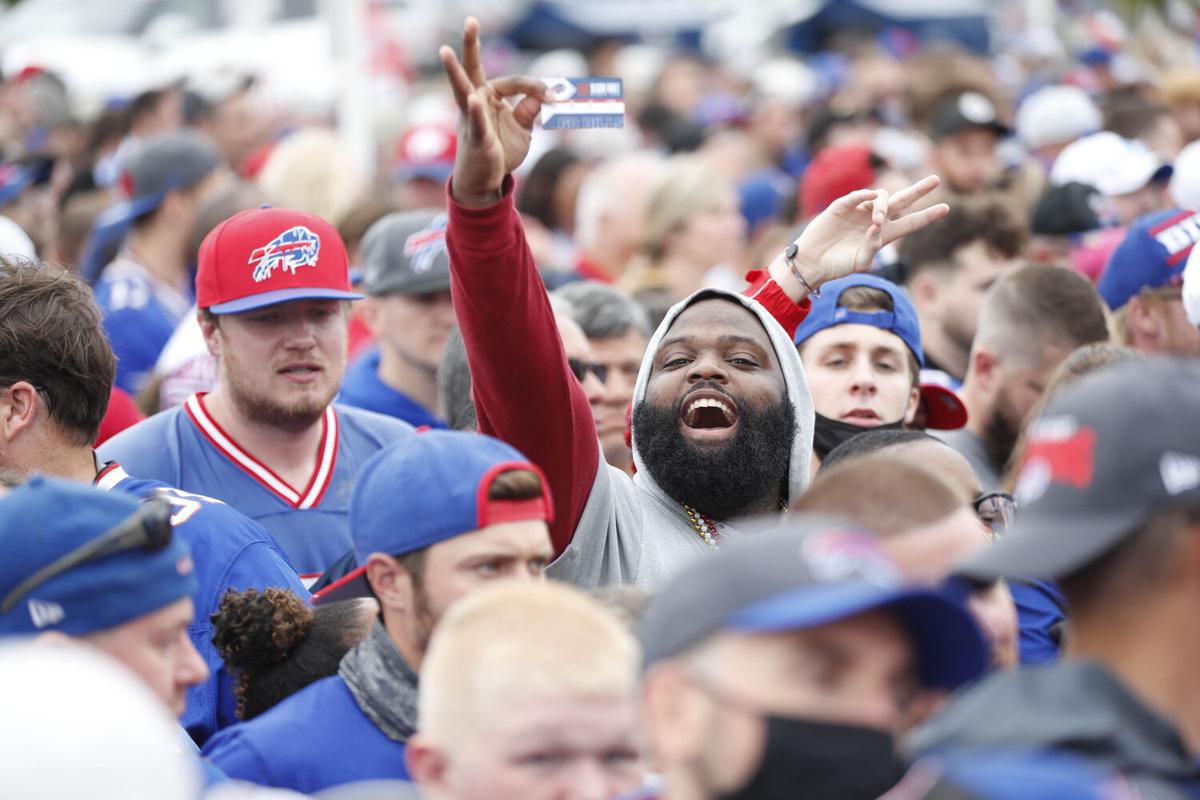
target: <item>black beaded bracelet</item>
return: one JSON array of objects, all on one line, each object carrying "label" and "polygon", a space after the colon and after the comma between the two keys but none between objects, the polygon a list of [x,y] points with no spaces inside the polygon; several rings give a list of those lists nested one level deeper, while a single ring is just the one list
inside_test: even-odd
[{"label": "black beaded bracelet", "polygon": [[810,297],[814,299],[819,299],[822,295],[809,284],[801,274],[795,264],[795,258],[798,253],[798,246],[793,242],[786,247],[784,255],[786,263],[792,273],[808,292]]}]

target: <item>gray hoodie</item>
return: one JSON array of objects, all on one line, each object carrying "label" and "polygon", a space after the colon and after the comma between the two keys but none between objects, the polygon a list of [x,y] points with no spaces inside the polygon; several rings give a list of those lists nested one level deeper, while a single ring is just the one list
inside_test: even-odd
[{"label": "gray hoodie", "polygon": [[992,752],[1008,750],[1062,750],[1090,759],[1127,777],[1146,800],[1170,800],[1200,796],[1200,773],[1173,725],[1144,706],[1129,690],[1099,663],[1082,660],[1066,660],[1055,664],[994,674],[957,697],[947,709],[912,734],[905,745],[916,756],[939,752],[983,749]]},{"label": "gray hoodie", "polygon": [[[637,473],[633,479],[601,460],[589,498],[570,545],[548,569],[550,576],[585,587],[613,584],[633,584],[652,588],[665,581],[691,560],[709,553],[708,545],[698,536],[681,504],[667,495],[652,479],[638,451],[636,428],[633,432],[633,452]],[[779,323],[758,302],[743,295],[720,290],[702,290],[671,308],[649,343],[642,362],[634,393],[635,406],[644,400],[655,353],[677,316],[698,299],[718,296],[736,302],[755,314],[767,332],[783,372],[788,397],[795,408],[795,431],[789,468],[788,503],[797,498],[808,485],[814,421],[814,412],[801,361],[791,338]],[[745,534],[725,522],[718,525],[722,541],[731,541]]]}]

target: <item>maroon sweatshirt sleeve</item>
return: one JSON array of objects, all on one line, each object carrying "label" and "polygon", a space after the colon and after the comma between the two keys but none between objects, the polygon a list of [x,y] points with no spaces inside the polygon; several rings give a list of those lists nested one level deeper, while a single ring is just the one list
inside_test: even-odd
[{"label": "maroon sweatshirt sleeve", "polygon": [[513,204],[512,177],[505,180],[502,199],[493,206],[477,209],[460,206],[449,195],[446,240],[451,262],[453,303],[466,346],[480,431],[499,438],[517,448],[546,473],[554,503],[554,519],[549,528],[556,555],[569,545],[595,480],[600,456],[597,434],[589,403],[568,365],[548,297],[525,238],[521,222]]}]

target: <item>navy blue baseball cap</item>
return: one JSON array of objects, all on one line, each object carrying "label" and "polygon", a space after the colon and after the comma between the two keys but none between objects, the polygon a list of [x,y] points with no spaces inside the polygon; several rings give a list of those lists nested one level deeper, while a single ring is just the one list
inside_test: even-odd
[{"label": "navy blue baseball cap", "polygon": [[1063,751],[980,750],[976,749],[935,755],[918,762],[894,791],[896,797],[927,800],[1133,800],[1142,796],[1115,770]]},{"label": "navy blue baseball cap", "polygon": [[[121,491],[104,491],[73,482],[37,476],[0,499],[0,609],[0,636],[37,633],[52,630],[75,636],[113,628],[191,596],[197,587],[191,556],[185,544],[177,537],[170,536],[166,512],[157,522],[165,529],[155,538],[153,529],[139,542],[137,526],[154,526],[154,508]],[[103,553],[37,581],[37,574],[131,521],[134,535],[119,549],[106,548]]]},{"label": "navy blue baseball cap", "polygon": [[1098,291],[1111,309],[1117,310],[1144,289],[1182,284],[1182,275],[1193,246],[1200,238],[1200,212],[1178,209],[1149,213],[1139,218],[1129,227],[1124,238],[1111,255],[1098,285]]},{"label": "navy blue baseball cap", "polygon": [[932,589],[904,583],[897,567],[884,555],[875,536],[835,517],[802,514],[793,516],[779,529],[764,531],[684,568],[649,604],[640,630],[645,666],[680,655],[719,632],[786,632],[821,627],[873,611],[889,611],[910,635],[917,653],[920,677],[925,685],[953,689],[985,673],[990,651],[974,619],[961,604]]},{"label": "navy blue baseball cap", "polygon": [[[540,469],[512,447],[484,434],[438,430],[413,435],[384,448],[364,464],[352,494],[350,516],[351,532],[358,568],[314,595],[314,602],[329,602],[371,595],[364,571],[367,559],[373,552],[399,557],[474,530],[501,523],[529,520],[551,521],[553,508],[547,481]],[[528,470],[540,476],[543,495],[529,500],[495,501],[488,499],[492,484],[500,474],[514,470]]]},{"label": "navy blue baseball cap", "polygon": [[[811,309],[794,334],[794,343],[798,346],[820,331],[843,324],[865,324],[885,330],[899,336],[923,368],[924,362],[919,323],[915,308],[905,292],[893,282],[869,273],[857,273],[822,284],[819,298],[811,299]],[[858,311],[839,306],[838,301],[844,292],[855,287],[867,287],[884,292],[892,299],[893,311]]]}]

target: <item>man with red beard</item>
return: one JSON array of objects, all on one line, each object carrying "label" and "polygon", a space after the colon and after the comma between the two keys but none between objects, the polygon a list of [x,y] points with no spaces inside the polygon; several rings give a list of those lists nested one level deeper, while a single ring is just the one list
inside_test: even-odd
[{"label": "man with red beard", "polygon": [[413,431],[406,422],[332,403],[345,371],[349,301],[362,297],[350,291],[346,250],[334,227],[315,215],[278,208],[261,208],[240,212],[217,226],[203,241],[198,257],[197,292],[200,324],[208,348],[218,363],[218,387],[211,392],[194,394],[183,406],[160,413],[107,442],[100,452],[101,461],[117,460],[131,476],[158,479],[180,489],[220,499],[260,523],[275,537],[300,575],[316,576],[351,547],[348,517],[351,488],[362,463],[388,443]]},{"label": "man with red beard", "polygon": [[[551,533],[557,557],[548,574],[584,586],[619,583],[656,586],[691,560],[741,536],[729,519],[786,508],[808,483],[814,411],[791,335],[809,308],[807,295],[826,281],[868,268],[879,247],[946,215],[944,204],[896,219],[891,217],[937,187],[937,178],[928,178],[890,198],[885,191],[862,190],[838,200],[807,227],[801,238],[764,271],[755,273],[745,294],[702,290],[670,310],[650,341],[634,391],[632,442],[637,475],[634,480],[603,462],[587,398],[572,375],[555,332],[553,315],[512,201],[512,174],[529,152],[532,125],[547,94],[541,81],[518,76],[488,81],[481,66],[478,22],[469,17],[465,25],[462,63],[448,46],[440,54],[461,112],[455,168],[449,189],[447,244],[450,251],[454,302],[470,361],[480,430],[512,443],[547,473],[556,507]],[[514,106],[505,100],[523,94]]]},{"label": "man with red beard", "polygon": [[967,458],[986,492],[995,492],[1030,411],[1041,396],[1051,373],[1065,357],[1080,346],[1109,339],[1103,303],[1095,288],[1079,274],[1066,268],[1027,266],[1005,276],[992,287],[985,298],[965,380],[961,394],[969,412],[966,426],[939,436]]}]

